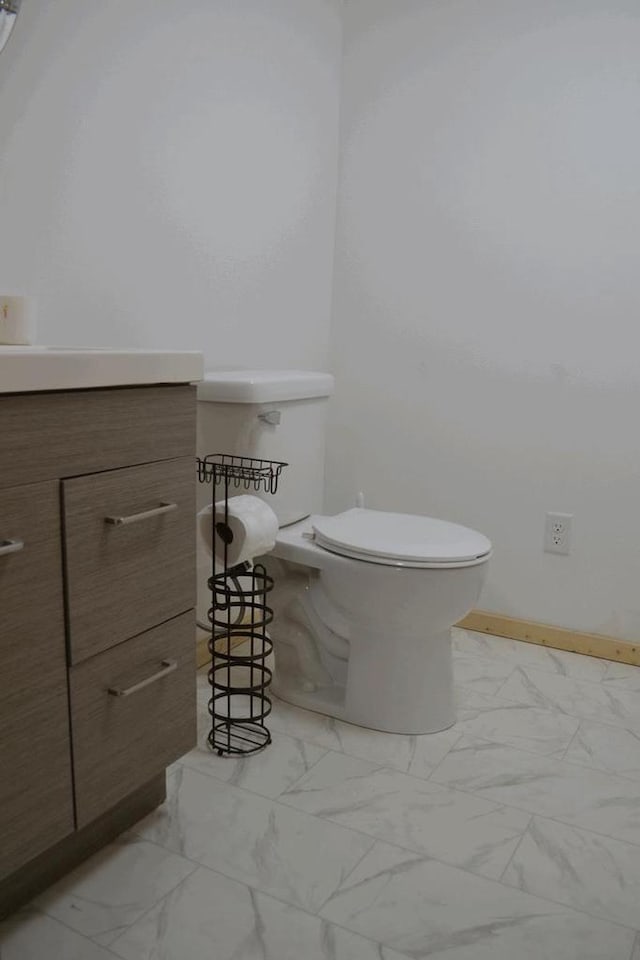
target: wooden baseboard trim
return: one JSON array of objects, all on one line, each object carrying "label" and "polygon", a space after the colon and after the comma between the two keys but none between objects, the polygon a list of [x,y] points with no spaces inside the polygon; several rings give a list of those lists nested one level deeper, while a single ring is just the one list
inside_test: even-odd
[{"label": "wooden baseboard trim", "polygon": [[210,655],[208,649],[209,634],[201,628],[197,627],[196,640],[196,658],[197,668],[199,669],[206,665],[210,660]]},{"label": "wooden baseboard trim", "polygon": [[513,639],[608,660],[640,666],[640,644],[623,641],[602,635],[580,632],[533,621],[524,620],[478,610],[472,612],[457,625],[461,628]]}]

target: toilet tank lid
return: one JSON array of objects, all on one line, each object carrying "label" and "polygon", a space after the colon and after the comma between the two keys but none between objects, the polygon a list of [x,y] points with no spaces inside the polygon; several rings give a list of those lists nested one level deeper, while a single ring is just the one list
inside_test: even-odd
[{"label": "toilet tank lid", "polygon": [[335,381],[332,375],[322,372],[295,370],[221,370],[207,372],[202,380],[197,385],[198,400],[206,402],[248,403],[258,403],[327,397],[332,395]]}]

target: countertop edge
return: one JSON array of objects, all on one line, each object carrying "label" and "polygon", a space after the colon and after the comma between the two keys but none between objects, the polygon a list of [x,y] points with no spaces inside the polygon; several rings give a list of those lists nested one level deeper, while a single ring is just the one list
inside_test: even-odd
[{"label": "countertop edge", "polygon": [[194,383],[204,379],[204,359],[201,353],[192,352],[147,352],[127,353],[123,351],[61,351],[25,353],[14,352],[0,354],[0,395],[8,394],[167,384]]}]

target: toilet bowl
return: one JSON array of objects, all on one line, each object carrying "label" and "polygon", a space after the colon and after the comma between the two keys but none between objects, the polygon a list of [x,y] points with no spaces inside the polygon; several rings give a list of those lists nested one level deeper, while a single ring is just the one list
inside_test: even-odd
[{"label": "toilet bowl", "polygon": [[422,517],[357,509],[332,517],[314,517],[281,530],[273,554],[263,559],[275,580],[273,604],[275,615],[273,634],[277,641],[274,691],[284,700],[371,728],[398,733],[433,733],[455,723],[450,630],[475,605],[483,585],[492,544],[483,536],[460,526]]},{"label": "toilet bowl", "polygon": [[320,513],[321,470],[324,460],[324,410],[334,382],[325,374],[265,371],[225,371],[207,375],[199,390],[198,453],[234,453],[289,461],[275,505],[281,524],[274,551],[261,560],[274,578],[272,635],[275,655],[273,693],[291,703],[373,729],[406,734],[429,734],[448,728],[455,722],[450,628],[467,614],[479,598],[493,547],[485,536],[460,525],[424,516],[357,508],[329,517]]}]

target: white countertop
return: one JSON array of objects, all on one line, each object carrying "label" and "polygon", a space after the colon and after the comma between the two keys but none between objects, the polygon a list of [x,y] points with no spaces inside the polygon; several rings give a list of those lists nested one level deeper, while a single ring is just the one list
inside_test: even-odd
[{"label": "white countertop", "polygon": [[177,351],[122,350],[44,347],[40,346],[30,347],[0,346],[0,394],[7,393],[83,389],[103,387],[167,383],[186,383],[201,380],[204,374],[203,354],[197,352]]}]

